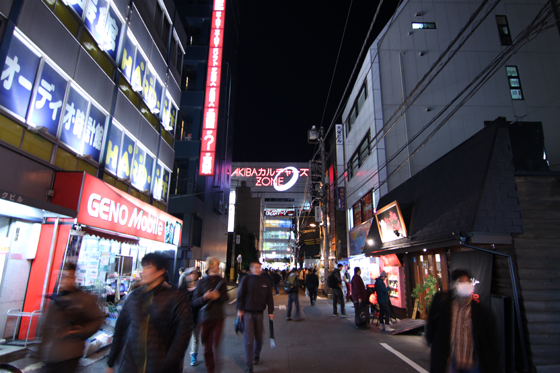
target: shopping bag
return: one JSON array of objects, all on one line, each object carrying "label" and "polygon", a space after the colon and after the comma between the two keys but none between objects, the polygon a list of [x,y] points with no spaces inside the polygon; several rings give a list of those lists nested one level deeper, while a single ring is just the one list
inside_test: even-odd
[{"label": "shopping bag", "polygon": [[275,348],[276,347],[274,335],[274,331],[273,320],[269,320],[270,338],[270,345],[271,349]]}]

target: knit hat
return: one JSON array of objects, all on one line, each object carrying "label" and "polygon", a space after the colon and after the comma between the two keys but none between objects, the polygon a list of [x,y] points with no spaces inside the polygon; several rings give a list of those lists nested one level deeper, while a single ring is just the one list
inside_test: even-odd
[{"label": "knit hat", "polygon": [[380,277],[388,277],[387,273],[384,271],[382,271],[380,275]]}]

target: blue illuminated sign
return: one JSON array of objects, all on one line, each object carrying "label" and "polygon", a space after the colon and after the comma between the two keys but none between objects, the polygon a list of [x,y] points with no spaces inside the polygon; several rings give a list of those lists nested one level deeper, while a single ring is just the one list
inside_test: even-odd
[{"label": "blue illuminated sign", "polygon": [[46,128],[51,135],[56,136],[62,111],[62,107],[66,90],[67,81],[53,68],[45,62],[42,71],[30,110],[31,113],[28,122],[36,127],[41,126]]},{"label": "blue illuminated sign", "polygon": [[18,116],[24,121],[26,116],[29,102],[32,92],[33,85],[39,62],[39,57],[34,53],[14,34],[3,66],[0,78],[0,104]]},{"label": "blue illuminated sign", "polygon": [[122,135],[123,132],[120,128],[113,124],[110,128],[109,132],[107,136],[107,150],[105,164],[106,169],[116,174],[117,170],[118,161],[121,147]]},{"label": "blue illuminated sign", "polygon": [[145,70],[147,70],[146,61],[140,51],[137,51],[132,74],[131,83],[133,90],[138,91],[142,91],[142,84]]},{"label": "blue illuminated sign", "polygon": [[150,154],[146,153],[145,163],[144,167],[146,171],[147,177],[144,185],[142,186],[139,185],[138,188],[141,190],[149,190],[152,180],[152,173],[155,160]]},{"label": "blue illuminated sign", "polygon": [[75,10],[77,14],[81,17],[82,17],[83,13],[85,8],[86,0],[63,0],[64,2],[65,3]]},{"label": "blue illuminated sign", "polygon": [[86,125],[86,116],[89,103],[87,99],[85,98],[72,87],[71,87],[68,96],[62,123],[61,135],[60,136],[61,141],[70,147],[78,153],[81,153],[82,136]]},{"label": "blue illuminated sign", "polygon": [[121,156],[120,157],[118,170],[116,175],[120,178],[130,178],[130,174],[131,164],[135,143],[133,139],[125,133],[123,139]]},{"label": "blue illuminated sign", "polygon": [[147,181],[147,171],[145,167],[146,151],[142,148],[137,145],[135,146],[134,156],[132,164],[132,185],[139,189],[143,191]]},{"label": "blue illuminated sign", "polygon": [[132,76],[133,66],[136,49],[136,47],[128,35],[126,35],[124,39],[123,48],[123,53],[120,67],[124,75],[129,82],[131,82]]},{"label": "blue illuminated sign", "polygon": [[90,0],[87,9],[85,21],[85,25],[99,45],[105,51],[116,61],[117,44],[122,24],[113,9],[110,9],[108,0]]},{"label": "blue illuminated sign", "polygon": [[106,116],[103,112],[93,105],[90,105],[90,110],[87,123],[84,129],[83,140],[83,154],[91,155],[93,160],[99,161],[103,139],[106,120]]}]

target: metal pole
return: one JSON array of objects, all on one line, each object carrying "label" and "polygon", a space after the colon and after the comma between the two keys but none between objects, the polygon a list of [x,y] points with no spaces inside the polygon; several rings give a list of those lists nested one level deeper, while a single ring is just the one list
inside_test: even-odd
[{"label": "metal pole", "polygon": [[528,372],[528,359],[523,327],[522,321],[518,294],[512,257],[509,255],[469,245],[462,242],[461,241],[461,245],[466,247],[485,252],[501,256],[508,258],[509,269],[513,291],[515,308],[517,316],[516,318],[521,345],[524,368],[523,366],[524,372]]},{"label": "metal pole", "polygon": [[53,230],[53,235],[47,265],[44,282],[42,295],[41,299],[40,308],[41,312],[43,311],[46,299],[45,296],[47,293],[49,283],[49,279],[53,261],[54,257],[54,253],[58,234],[59,222],[59,218],[56,218]]},{"label": "metal pole", "polygon": [[[323,217],[323,222],[324,236],[323,234],[324,244],[325,261],[324,276],[325,282],[328,277],[329,273],[328,272],[330,267],[329,263],[330,251],[330,244],[329,235],[326,222],[327,221],[326,216],[327,211],[326,206],[328,191],[326,189],[325,176],[326,172],[325,147],[325,140],[323,136],[324,134],[321,127],[320,131],[321,153],[321,170],[321,186],[322,184],[321,193],[322,193],[321,198]],[[323,290],[327,290],[326,295],[328,291],[326,285]]]}]

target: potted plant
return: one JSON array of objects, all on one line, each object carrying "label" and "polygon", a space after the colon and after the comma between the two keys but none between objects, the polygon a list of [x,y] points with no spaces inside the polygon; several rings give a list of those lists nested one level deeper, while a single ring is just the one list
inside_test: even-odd
[{"label": "potted plant", "polygon": [[[418,310],[421,313],[426,317],[431,305],[433,298],[437,291],[438,282],[436,278],[432,275],[428,275],[424,280],[423,284],[417,284],[415,288],[412,290],[411,295],[415,300],[415,304],[413,313],[412,318],[414,319]],[[420,301],[424,299],[424,302]]]}]

